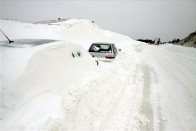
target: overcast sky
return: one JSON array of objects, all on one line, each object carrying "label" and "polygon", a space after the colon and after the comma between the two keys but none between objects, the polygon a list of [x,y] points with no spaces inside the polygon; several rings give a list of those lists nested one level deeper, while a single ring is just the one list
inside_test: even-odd
[{"label": "overcast sky", "polygon": [[1,19],[11,19],[29,22],[34,22],[51,19],[64,18],[72,18],[87,19],[95,21],[100,27],[106,29],[120,33],[128,36],[134,39],[143,38],[153,39],[156,37],[160,37],[162,41],[168,41],[174,38],[183,38],[192,32],[196,30],[196,0],[1,0],[0,7]]}]

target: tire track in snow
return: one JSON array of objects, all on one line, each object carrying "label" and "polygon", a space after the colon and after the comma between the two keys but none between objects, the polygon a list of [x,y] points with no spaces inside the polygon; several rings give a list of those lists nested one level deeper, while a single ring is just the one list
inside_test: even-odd
[{"label": "tire track in snow", "polygon": [[143,66],[144,70],[144,81],[143,96],[142,107],[141,112],[144,113],[145,116],[147,117],[148,121],[144,124],[141,126],[141,130],[146,131],[153,131],[153,113],[152,104],[150,103],[151,91],[151,79],[149,69],[150,68],[146,65]]},{"label": "tire track in snow", "polygon": [[[111,108],[101,125],[100,128],[100,130],[121,130],[126,129],[129,123],[129,120],[128,120],[130,116],[129,115],[131,110],[130,108],[133,102],[132,102],[136,96],[135,94],[131,95],[130,96],[131,89],[130,91],[130,86],[127,86],[132,83],[130,83],[130,79],[132,79],[134,74],[137,63],[137,59],[134,59],[134,63],[130,70],[131,70],[129,74],[128,73],[128,77],[123,86],[124,86],[117,98],[115,99],[114,103]],[[136,58],[138,57],[133,57]]]},{"label": "tire track in snow", "polygon": [[[190,57],[189,61],[187,56],[181,57],[177,56],[176,53],[163,49],[159,49],[162,50],[158,52],[157,55],[158,56],[163,59],[166,64],[164,68],[168,68],[173,71],[174,71],[174,73],[172,72],[167,74],[172,81],[176,82],[176,87],[178,87],[178,90],[176,90],[176,93],[180,93],[182,92],[187,95],[183,95],[180,97],[184,97],[181,102],[181,104],[176,103],[174,102],[176,102],[178,98],[174,95],[173,94],[172,90],[168,88],[165,88],[165,89],[169,96],[172,103],[175,103],[174,106],[175,104],[175,108],[181,109],[185,108],[184,109],[187,113],[188,111],[190,116],[194,116],[195,114],[194,108],[189,108],[188,107],[187,101],[188,99],[190,103],[192,100],[192,104],[191,107],[193,107],[196,105],[194,104],[193,104],[195,100],[194,96],[194,90],[191,89],[193,89],[192,86],[189,85],[189,83],[193,83],[194,81],[193,79],[189,77],[189,74],[192,74],[187,72],[191,70],[194,74],[195,70],[195,68],[190,69],[190,68],[187,64],[190,62],[194,62],[195,59],[191,58]],[[159,124],[160,126],[160,130],[164,128],[164,120],[161,119]],[[181,122],[178,115],[174,113],[173,118],[180,122]],[[177,63],[179,63],[178,60],[183,60],[183,62],[185,57],[187,62],[186,62],[180,65]],[[179,129],[183,129],[183,127],[180,123],[179,125]],[[162,114],[161,116],[160,110],[158,113],[160,117],[161,118]],[[183,76],[178,75],[176,72],[180,73],[178,74],[183,74]],[[159,100],[159,96],[157,99]],[[183,80],[183,81],[180,80],[184,79]],[[167,54],[169,55],[164,55]],[[171,57],[166,57],[169,56]],[[188,68],[189,70],[186,69]],[[192,65],[191,63],[190,65]],[[180,111],[179,109],[178,111]],[[190,117],[189,119],[191,119]],[[173,68],[174,67],[176,68]],[[186,116],[185,117],[186,119]]]},{"label": "tire track in snow", "polygon": [[[154,128],[154,123],[153,118],[159,119],[160,117],[159,115],[158,104],[153,105],[150,103],[151,99],[151,77],[149,69],[149,67],[143,63],[141,56],[135,52],[135,57],[134,55],[135,60],[132,69],[129,74],[127,81],[126,87],[124,87],[119,96],[115,102],[107,116],[103,122],[102,127],[101,125],[101,130],[137,130],[152,131]],[[152,116],[154,111],[158,113],[156,116]],[[159,123],[158,126],[159,128],[159,124],[163,125]],[[159,102],[155,100],[157,104],[157,102]],[[153,82],[156,81],[155,79]]]},{"label": "tire track in snow", "polygon": [[141,67],[141,63],[138,63],[135,70],[133,75],[131,79],[130,87],[132,88],[132,91],[134,91],[132,94],[131,104],[130,108],[131,112],[130,110],[129,121],[129,125],[127,126],[127,130],[138,130],[140,126],[143,122],[143,116],[141,116],[140,112],[140,108],[141,108],[143,93],[142,95],[143,85],[143,80]]},{"label": "tire track in snow", "polygon": [[134,56],[135,59],[130,72],[127,80],[125,86],[120,94],[109,112],[103,122],[101,126],[101,130],[139,130],[141,125],[146,122],[146,120],[145,116],[142,116],[141,112],[141,108],[143,97],[142,90],[143,92],[144,84],[144,72],[142,66],[143,63],[141,63],[141,58],[135,51]]},{"label": "tire track in snow", "polygon": [[141,63],[143,75],[143,79],[144,83],[143,88],[143,95],[141,107],[141,114],[145,116],[147,120],[143,119],[145,120],[140,124],[139,130],[146,131],[160,130],[159,131],[163,130],[163,122],[162,117],[159,106],[159,97],[157,93],[158,92],[153,92],[154,84],[158,82],[156,73],[153,68],[149,66],[145,63],[145,59],[143,59],[143,49],[145,49],[145,46],[141,45],[143,46],[135,46],[135,50],[141,57],[142,61]]}]

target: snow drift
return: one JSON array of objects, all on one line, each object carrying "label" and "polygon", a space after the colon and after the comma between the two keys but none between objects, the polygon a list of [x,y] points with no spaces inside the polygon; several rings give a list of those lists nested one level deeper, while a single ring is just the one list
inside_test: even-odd
[{"label": "snow drift", "polygon": [[[47,120],[57,117],[54,115],[58,114],[57,116],[63,117],[62,110],[63,108],[61,104],[65,101],[64,103],[69,103],[69,98],[71,90],[78,90],[74,88],[74,84],[82,82],[82,80],[91,78],[93,72],[95,72],[97,68],[97,64],[95,60],[82,48],[73,44],[62,42],[57,42],[38,51],[31,57],[25,70],[15,83],[11,91],[13,95],[7,102],[14,108],[18,111],[12,115],[12,119],[11,124],[6,125],[12,125],[12,129],[23,128],[26,130],[32,129],[36,130],[36,127],[42,128],[42,126],[37,126],[41,123],[45,123]],[[29,112],[30,114],[23,116],[25,112]],[[37,121],[32,123],[32,119],[33,120]]]},{"label": "snow drift", "polygon": [[[119,43],[122,41],[127,40],[131,40],[131,38],[110,31],[104,30],[98,27],[99,26],[91,21],[79,19],[69,19],[66,21],[54,23],[48,24],[50,23],[42,24],[22,23],[23,22],[16,21],[0,20],[2,29],[6,35],[10,37],[10,39],[41,39],[60,40],[69,41],[73,43],[77,43],[79,44],[87,50],[90,46],[92,42],[104,42]],[[6,38],[0,34],[2,40],[6,40]]]}]

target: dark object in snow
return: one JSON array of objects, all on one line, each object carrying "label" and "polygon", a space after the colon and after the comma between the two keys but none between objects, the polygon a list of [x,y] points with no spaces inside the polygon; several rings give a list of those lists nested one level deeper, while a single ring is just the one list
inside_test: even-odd
[{"label": "dark object in snow", "polygon": [[8,39],[9,43],[11,43],[15,41],[11,41],[4,33],[1,29],[0,30],[7,39]]},{"label": "dark object in snow", "polygon": [[153,44],[155,43],[155,41],[148,39],[137,39],[137,41],[146,42],[144,43]]},{"label": "dark object in snow", "polygon": [[157,45],[161,44],[160,38],[158,38],[156,37],[154,41],[154,44]]},{"label": "dark object in snow", "polygon": [[78,51],[74,53],[72,51],[72,56],[73,58],[77,57],[81,57],[81,53],[82,52]]},{"label": "dark object in snow", "polygon": [[99,63],[96,59],[97,65],[98,67]]},{"label": "dark object in snow", "polygon": [[72,52],[72,57],[75,58],[75,56]]},{"label": "dark object in snow", "polygon": [[80,58],[81,54],[80,51],[79,53],[78,51],[77,54]]}]

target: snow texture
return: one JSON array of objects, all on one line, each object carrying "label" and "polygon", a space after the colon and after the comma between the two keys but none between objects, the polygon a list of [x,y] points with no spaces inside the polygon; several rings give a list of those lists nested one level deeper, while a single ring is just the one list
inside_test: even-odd
[{"label": "snow texture", "polygon": [[[101,29],[94,23],[88,20],[68,19],[68,20],[55,23],[43,23],[39,24],[23,23],[16,21],[1,20],[1,28],[9,37],[18,42],[9,44],[5,42],[5,37],[1,34],[0,51],[0,66],[1,100],[0,107],[1,111],[0,118],[1,130],[82,130],[118,130],[151,131],[196,130],[196,80],[196,49],[169,44],[156,46],[147,44],[133,40],[131,38],[116,33]],[[116,46],[122,50],[113,62],[99,62],[98,67],[96,62],[87,51],[92,42],[114,42]]]}]

